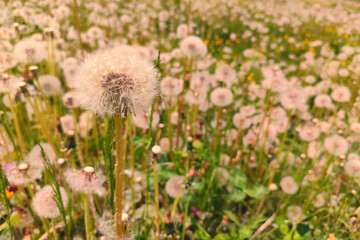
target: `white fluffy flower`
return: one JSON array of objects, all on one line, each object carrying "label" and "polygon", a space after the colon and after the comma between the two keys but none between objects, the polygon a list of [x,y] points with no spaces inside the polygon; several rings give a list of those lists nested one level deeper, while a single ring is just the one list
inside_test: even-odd
[{"label": "white fluffy flower", "polygon": [[298,186],[297,184],[291,176],[286,176],[288,177],[284,177],[280,182],[281,189],[286,193],[291,195],[295,194],[298,190]]},{"label": "white fluffy flower", "polygon": [[222,107],[227,106],[231,104],[233,100],[233,95],[230,89],[226,88],[220,88],[220,87],[213,90],[210,95],[210,99],[213,104],[217,106],[221,106]]},{"label": "white fluffy flower", "polygon": [[[58,208],[56,203],[53,198],[53,190],[51,186],[47,185],[37,192],[33,198],[32,205],[35,212],[41,217],[50,218],[54,218],[59,216],[60,212]],[[64,188],[60,187],[60,190],[64,206],[65,208],[67,205],[68,201],[68,197]]]},{"label": "white fluffy flower", "polygon": [[100,172],[95,172],[95,170],[91,167],[84,167],[86,168],[80,170],[68,169],[65,173],[65,177],[67,182],[72,190],[76,192],[82,192],[87,194],[91,194],[94,193],[100,195],[102,195],[105,191],[103,184],[106,180],[105,176]]},{"label": "white fluffy flower", "polygon": [[348,160],[344,167],[345,171],[349,176],[356,177],[360,177],[360,161],[358,160]]},{"label": "white fluffy flower", "polygon": [[47,55],[46,48],[44,42],[37,41],[33,40],[23,40],[21,41],[15,45],[14,52],[13,51],[14,56],[19,62],[26,63],[37,63],[45,59]]},{"label": "white fluffy flower", "polygon": [[176,198],[180,191],[182,187],[184,177],[182,176],[173,176],[168,180],[166,184],[165,189],[168,195],[174,198]]},{"label": "white fluffy flower", "polygon": [[329,152],[337,156],[339,156],[345,154],[348,150],[348,143],[346,139],[338,135],[334,135],[330,137],[328,137],[326,138],[324,144],[324,148]]},{"label": "white fluffy flower", "polygon": [[180,48],[184,55],[189,58],[196,58],[194,59],[205,57],[205,56],[207,53],[207,48],[203,41],[198,37],[196,36],[189,36],[180,42]]},{"label": "white fluffy flower", "polygon": [[157,72],[153,65],[150,61],[145,59],[140,56],[137,50],[129,46],[121,46],[116,48],[99,51],[87,57],[80,67],[76,76],[74,86],[80,103],[82,107],[103,116],[116,114],[127,110],[131,113],[140,113],[148,109],[151,104],[153,99],[158,92],[158,87]]},{"label": "white fluffy flower", "polygon": [[350,100],[351,94],[348,88],[344,86],[341,86],[336,88],[332,91],[331,96],[335,101],[340,102],[348,102]]},{"label": "white fluffy flower", "polygon": [[59,94],[62,92],[61,84],[60,80],[56,77],[51,75],[43,75],[38,78],[39,84],[40,84],[45,96],[50,96],[54,95]]},{"label": "white fluffy flower", "polygon": [[167,96],[176,96],[180,94],[183,90],[183,80],[174,78],[172,77],[166,77],[161,81],[160,90],[161,88],[161,93]]}]

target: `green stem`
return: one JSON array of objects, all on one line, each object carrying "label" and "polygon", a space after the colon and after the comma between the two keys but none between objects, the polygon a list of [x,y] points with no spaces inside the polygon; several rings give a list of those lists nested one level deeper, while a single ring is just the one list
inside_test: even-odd
[{"label": "green stem", "polygon": [[92,228],[92,223],[90,209],[89,195],[88,194],[84,194],[84,201],[85,219],[85,223],[86,235],[86,239],[89,240],[93,239]]},{"label": "green stem", "polygon": [[126,142],[126,130],[124,135],[123,132],[123,124],[124,124],[122,116],[119,113],[115,118],[115,130],[116,152],[115,175],[115,223],[116,239],[123,240],[125,236],[122,221],[122,214],[123,206],[122,204],[123,200],[124,178],[124,173],[125,161],[124,157],[125,155],[124,151]]}]

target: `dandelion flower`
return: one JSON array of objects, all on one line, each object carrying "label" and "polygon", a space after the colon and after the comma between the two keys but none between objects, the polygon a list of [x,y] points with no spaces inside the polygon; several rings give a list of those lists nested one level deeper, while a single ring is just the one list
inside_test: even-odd
[{"label": "dandelion flower", "polygon": [[41,75],[38,80],[41,87],[43,91],[45,96],[50,96],[54,95],[61,94],[62,89],[60,80],[56,77],[51,75]]},{"label": "dandelion flower", "polygon": [[63,116],[59,119],[61,126],[62,129],[65,133],[71,130],[74,130],[74,120],[72,115],[68,114]]},{"label": "dandelion flower", "polygon": [[284,177],[280,182],[281,189],[286,193],[291,195],[295,194],[298,190],[298,186],[297,184],[291,176],[286,176],[288,177]]},{"label": "dandelion flower", "polygon": [[180,94],[183,90],[183,80],[174,78],[172,77],[165,77],[161,82],[160,87],[162,95],[163,94],[167,96],[176,96]]},{"label": "dandelion flower", "polygon": [[302,212],[302,208],[299,206],[289,206],[287,209],[287,216],[289,220],[295,222],[299,220],[301,220],[301,219],[303,216]]},{"label": "dandelion flower", "polygon": [[[42,156],[41,149],[39,145],[34,146],[27,157],[27,161],[29,165],[42,169],[43,169],[44,166],[43,161],[44,161]],[[47,156],[49,159],[51,164],[55,163],[56,161],[56,155],[53,149],[50,144],[46,143],[40,143],[40,144],[44,151],[46,157]]]},{"label": "dandelion flower", "polygon": [[71,91],[66,93],[62,96],[62,100],[65,106],[70,109],[73,108],[79,107],[80,106],[78,102],[77,94],[72,91]]},{"label": "dandelion flower", "polygon": [[314,103],[316,107],[324,107],[329,109],[333,109],[335,107],[331,100],[330,96],[329,96],[325,94],[320,94],[315,97]]},{"label": "dandelion flower", "polygon": [[203,41],[198,37],[196,36],[188,36],[180,42],[180,48],[184,55],[189,58],[193,58],[196,59],[205,57],[207,53],[207,48]]},{"label": "dandelion flower", "polygon": [[318,127],[314,126],[304,126],[299,133],[301,139],[305,141],[310,142],[317,139],[320,135],[320,131]]},{"label": "dandelion flower", "polygon": [[335,101],[340,102],[348,102],[350,100],[351,94],[348,88],[344,86],[341,86],[336,88],[332,91],[331,96]]},{"label": "dandelion flower", "polygon": [[216,68],[215,75],[218,80],[222,82],[225,82],[227,86],[230,86],[232,84],[236,83],[237,81],[236,71],[228,65],[224,63],[221,64],[221,65]]},{"label": "dandelion flower", "polygon": [[[34,210],[40,217],[49,218],[54,218],[59,216],[60,212],[56,203],[53,198],[54,197],[52,188],[50,185],[46,185],[41,189],[37,192],[33,198],[32,205]],[[64,206],[66,207],[68,202],[68,197],[64,188],[60,186],[60,191]]]},{"label": "dandelion flower", "polygon": [[321,193],[317,195],[316,196],[313,202],[313,205],[318,208],[324,206],[325,204],[325,193]]},{"label": "dandelion flower", "polygon": [[345,154],[348,150],[348,145],[349,145],[346,139],[338,135],[334,135],[330,137],[327,137],[324,142],[324,148],[329,152],[337,156],[339,156]]},{"label": "dandelion flower", "polygon": [[13,51],[14,56],[19,62],[26,63],[36,63],[40,62],[45,59],[47,55],[46,48],[44,42],[32,40],[22,40],[15,45],[14,52]]},{"label": "dandelion flower", "polygon": [[92,194],[94,193],[100,195],[104,193],[105,191],[103,185],[106,179],[104,175],[103,174],[99,172],[95,172],[95,169],[91,167],[86,167],[80,170],[68,169],[65,173],[65,178],[69,186],[73,191],[78,192],[82,192],[88,194]]},{"label": "dandelion flower", "polygon": [[344,167],[345,172],[350,176],[353,177],[360,177],[360,161],[358,160],[350,160],[348,161],[347,161]]},{"label": "dandelion flower", "polygon": [[82,107],[102,116],[108,115],[112,115],[127,111],[137,114],[147,110],[150,106],[154,97],[158,92],[158,87],[157,72],[152,63],[140,56],[137,50],[129,46],[121,46],[116,48],[99,51],[86,58],[79,68],[75,80],[75,92],[77,93],[80,104]]},{"label": "dandelion flower", "polygon": [[176,198],[179,193],[181,190],[184,178],[183,176],[173,176],[168,180],[166,184],[165,189],[167,193],[170,197]]},{"label": "dandelion flower", "polygon": [[18,186],[22,186],[41,178],[42,176],[42,170],[38,168],[31,166],[28,164],[24,162],[13,168],[7,172],[6,173],[7,178],[10,184],[12,184]]},{"label": "dandelion flower", "polygon": [[217,106],[223,107],[227,106],[231,104],[233,100],[233,95],[230,89],[220,87],[213,90],[210,95],[210,99],[213,104]]}]

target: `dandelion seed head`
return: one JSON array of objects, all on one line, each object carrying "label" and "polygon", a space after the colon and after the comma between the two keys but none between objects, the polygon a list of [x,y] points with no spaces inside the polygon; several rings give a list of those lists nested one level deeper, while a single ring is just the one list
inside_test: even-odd
[{"label": "dandelion seed head", "polygon": [[62,93],[61,83],[59,79],[57,77],[50,75],[41,75],[38,80],[40,84],[45,96],[50,96],[60,94]]},{"label": "dandelion seed head", "polygon": [[210,99],[213,104],[217,106],[223,107],[227,106],[231,104],[233,100],[233,95],[230,89],[221,87],[220,87],[213,90],[210,95]]},{"label": "dandelion seed head", "polygon": [[103,185],[106,180],[105,176],[100,172],[96,172],[94,168],[89,166],[86,167],[80,170],[68,169],[65,173],[65,178],[70,188],[71,189],[76,192],[82,192],[88,194],[95,194],[102,195],[105,191]]},{"label": "dandelion seed head", "polygon": [[15,168],[13,168],[8,171],[5,172],[5,173],[10,184],[12,184],[18,186],[23,186],[27,184],[33,182],[38,179],[41,179],[42,175],[42,170],[36,167],[30,166],[28,163],[24,162],[20,164]]},{"label": "dandelion seed head", "polygon": [[[35,145],[37,146],[34,146],[26,158],[28,164],[37,168],[42,169],[44,168],[43,160],[44,162],[44,160],[42,156],[41,149],[39,145]],[[53,164],[56,162],[56,155],[52,147],[49,143],[40,143],[40,144],[44,151],[46,157],[49,158],[50,163]]]},{"label": "dandelion seed head", "polygon": [[203,41],[198,37],[196,36],[187,36],[187,37],[183,39],[180,43],[180,48],[183,54],[187,57],[196,59],[205,57],[207,53],[207,48]]},{"label": "dandelion seed head", "polygon": [[23,40],[17,43],[14,48],[14,53],[13,51],[14,56],[19,62],[24,63],[36,63],[40,62],[46,58],[47,54],[46,52],[46,48],[44,42],[27,39],[28,40]]},{"label": "dandelion seed head", "polygon": [[122,46],[116,48],[99,51],[88,56],[81,65],[75,78],[75,91],[77,95],[81,106],[101,116],[118,114],[124,112],[139,114],[148,109],[151,104],[154,97],[158,92],[157,72],[153,65],[148,60],[141,58],[138,52],[133,48],[129,46]]},{"label": "dandelion seed head", "polygon": [[291,195],[295,194],[298,190],[298,186],[297,184],[291,176],[287,176],[283,178],[282,179],[280,182],[281,189],[286,193]]},{"label": "dandelion seed head", "polygon": [[[35,212],[41,217],[50,218],[54,218],[59,216],[60,212],[56,203],[53,198],[54,196],[52,187],[50,185],[46,185],[35,194],[32,201],[32,205]],[[65,208],[67,205],[68,201],[68,197],[64,188],[60,186],[60,191],[64,206]]]},{"label": "dandelion seed head", "polygon": [[334,136],[327,137],[324,142],[324,146],[325,150],[337,156],[340,156],[347,153],[349,145],[346,139],[338,135],[332,135]]},{"label": "dandelion seed head", "polygon": [[[180,191],[182,187],[182,185],[184,178],[183,176],[173,176],[168,180],[166,184],[165,189],[168,195],[173,198],[176,198]],[[184,193],[183,191],[182,195]]]}]

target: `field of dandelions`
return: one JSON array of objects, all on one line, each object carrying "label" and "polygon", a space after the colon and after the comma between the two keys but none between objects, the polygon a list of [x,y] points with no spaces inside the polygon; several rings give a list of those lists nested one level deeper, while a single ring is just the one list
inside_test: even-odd
[{"label": "field of dandelions", "polygon": [[0,239],[42,239],[161,240],[316,239],[360,239],[360,88],[360,2],[348,0],[155,0],[133,1],[129,0],[3,0],[0,7]]}]

